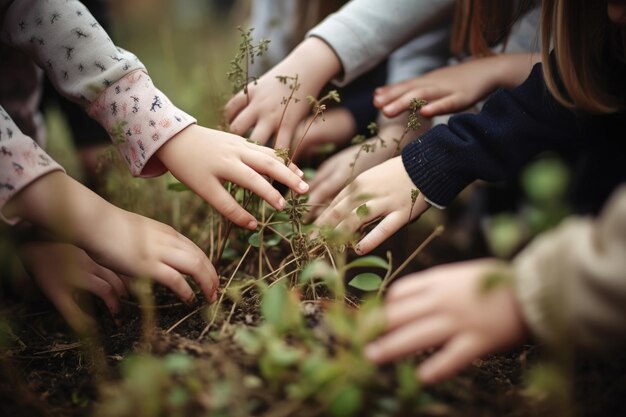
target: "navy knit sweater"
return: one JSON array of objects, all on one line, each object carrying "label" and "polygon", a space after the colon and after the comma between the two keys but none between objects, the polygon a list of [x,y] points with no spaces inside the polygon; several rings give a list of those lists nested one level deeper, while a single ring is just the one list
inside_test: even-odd
[{"label": "navy knit sweater", "polygon": [[626,115],[622,113],[595,116],[576,113],[564,107],[554,99],[545,86],[540,64],[536,64],[526,82],[513,90],[500,89],[493,93],[479,114],[463,114],[452,117],[448,124],[435,127],[407,146],[402,153],[403,163],[412,180],[430,202],[438,206],[445,206],[470,183],[478,179],[493,182],[513,179],[533,157],[542,152],[552,150],[569,156],[574,165],[574,183],[571,195],[575,211],[580,213],[597,212],[613,189],[621,182],[626,181]]}]

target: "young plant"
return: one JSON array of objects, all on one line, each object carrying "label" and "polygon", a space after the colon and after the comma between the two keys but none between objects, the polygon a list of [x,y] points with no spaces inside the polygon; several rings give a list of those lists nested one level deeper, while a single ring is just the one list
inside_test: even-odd
[{"label": "young plant", "polygon": [[231,83],[233,88],[233,94],[243,90],[249,103],[248,86],[251,81],[256,82],[256,77],[250,76],[250,66],[254,64],[256,58],[260,58],[268,49],[270,40],[262,39],[256,44],[253,43],[252,33],[254,28],[245,29],[238,27],[240,34],[240,42],[237,53],[234,59],[230,61],[230,68],[227,73],[228,79]]}]

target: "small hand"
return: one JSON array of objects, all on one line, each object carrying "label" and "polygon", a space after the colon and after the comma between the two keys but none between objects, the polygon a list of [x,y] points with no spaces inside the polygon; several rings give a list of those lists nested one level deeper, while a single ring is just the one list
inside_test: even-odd
[{"label": "small hand", "polygon": [[351,233],[380,218],[383,219],[355,246],[355,251],[361,255],[369,252],[393,234],[405,224],[421,215],[429,206],[421,194],[412,202],[412,191],[416,189],[404,168],[401,157],[395,157],[361,174],[349,185],[342,190],[315,222],[319,226],[331,226]]},{"label": "small hand", "polygon": [[[312,207],[307,217],[312,218],[321,213],[323,206],[331,200],[354,178],[367,170],[376,166],[392,157],[402,146],[397,146],[395,141],[401,138],[405,129],[406,121],[403,117],[392,120],[385,120],[380,129],[379,138],[371,138],[360,144],[353,145],[337,153],[322,163],[311,182],[308,203]],[[403,140],[405,144],[417,136],[418,132],[409,132]],[[369,145],[369,152],[363,149]],[[380,143],[381,138],[384,142],[384,146]]]},{"label": "small hand", "polygon": [[195,297],[193,291],[180,273],[191,275],[208,300],[215,300],[218,283],[218,278],[215,270],[203,251],[188,239],[169,226],[151,219],[117,208],[61,171],[55,171],[39,178],[15,195],[4,207],[4,214],[9,218],[21,218],[52,233],[84,250],[97,263],[125,276],[151,278],[172,290],[184,301],[189,302]]},{"label": "small hand", "polygon": [[[78,239],[81,245],[96,262],[126,276],[136,278],[146,277],[154,280],[170,289],[184,302],[191,302],[196,298],[193,290],[181,274],[186,274],[192,277],[208,301],[214,301],[219,283],[216,271],[204,252],[190,240],[169,226],[154,220],[109,205],[100,209],[100,221],[96,224],[81,226]],[[83,226],[88,228],[82,231]]]},{"label": "small hand", "polygon": [[[257,80],[248,85],[248,98],[241,90],[226,105],[225,110],[232,132],[239,135],[245,134],[249,129],[255,127],[249,139],[265,145],[273,134],[277,134],[274,148],[285,148],[289,146],[299,123],[310,113],[310,106],[306,100],[307,96],[317,97],[323,87],[341,68],[340,62],[330,47],[318,38],[309,38],[304,41],[286,58]],[[292,92],[289,87],[294,82],[287,80],[286,84],[279,81],[278,76],[295,77],[297,74],[299,87],[293,94],[298,100],[289,102],[285,113],[283,100],[288,100]]]},{"label": "small hand", "polygon": [[438,351],[418,367],[418,376],[424,383],[431,384],[450,377],[479,357],[511,346],[522,341],[528,332],[510,283],[502,282],[491,288],[484,288],[487,273],[507,273],[500,262],[487,259],[440,266],[408,276],[391,287],[385,302],[386,334],[366,347],[365,354],[371,361],[381,364],[433,347],[440,347]]},{"label": "small hand", "polygon": [[421,108],[420,114],[425,117],[430,117],[462,111],[477,103],[498,87],[499,80],[501,67],[494,64],[494,57],[473,59],[463,63],[438,69],[416,78],[376,89],[374,95],[374,105],[382,110],[387,117],[394,117],[409,109],[411,99],[416,98],[430,102]]},{"label": "small hand", "polygon": [[74,297],[74,292],[78,290],[89,292],[102,299],[110,312],[115,317],[120,311],[120,299],[128,295],[126,287],[122,279],[114,272],[96,263],[82,250],[73,245],[53,242],[31,242],[23,244],[20,248],[20,252],[25,263],[26,268],[41,290],[73,329],[82,333],[94,328],[93,320],[80,308]]},{"label": "small hand", "polygon": [[285,201],[281,195],[262,175],[266,175],[286,185],[299,194],[308,191],[308,185],[301,180],[302,172],[292,163],[288,168],[272,149],[251,143],[236,135],[192,125],[181,132],[162,146],[157,155],[174,176],[191,188],[223,215],[236,224],[254,230],[257,225],[255,218],[237,203],[221,184],[225,181],[230,181],[250,190],[264,199],[277,210],[282,210],[285,206]]}]

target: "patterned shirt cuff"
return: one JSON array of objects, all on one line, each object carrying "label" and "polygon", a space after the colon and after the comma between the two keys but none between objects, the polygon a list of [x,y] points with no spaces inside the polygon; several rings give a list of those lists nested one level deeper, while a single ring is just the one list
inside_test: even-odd
[{"label": "patterned shirt cuff", "polygon": [[53,171],[59,170],[64,171],[62,167],[56,162],[33,140],[16,129],[14,130],[6,126],[2,126],[2,136],[4,140],[0,140],[0,219],[8,224],[13,225],[20,222],[21,218],[6,218],[1,211],[5,205],[12,197],[37,179]]},{"label": "patterned shirt cuff", "polygon": [[175,107],[167,97],[155,87],[147,73],[142,70],[137,70],[125,76],[110,86],[92,103],[87,108],[87,113],[104,127],[126,162],[133,176],[148,177],[160,175],[167,171],[164,165],[154,155],[161,146],[178,133],[190,125],[196,123],[196,119]]}]

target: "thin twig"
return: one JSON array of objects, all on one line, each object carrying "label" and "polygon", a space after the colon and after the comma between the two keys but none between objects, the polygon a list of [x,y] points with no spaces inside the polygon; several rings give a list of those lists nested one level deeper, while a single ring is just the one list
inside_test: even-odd
[{"label": "thin twig", "polygon": [[378,291],[378,295],[380,296],[386,287],[399,273],[403,271],[418,254],[436,237],[440,236],[443,233],[444,229],[443,225],[438,225],[431,233],[409,256],[394,272],[386,277],[383,281]]}]

